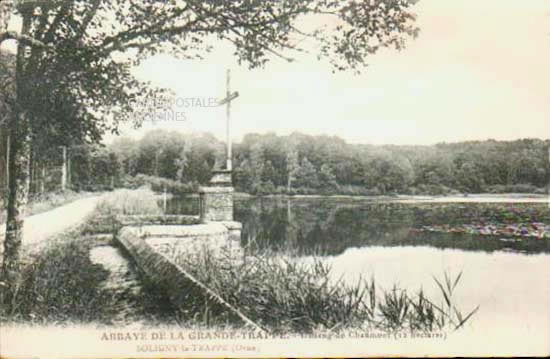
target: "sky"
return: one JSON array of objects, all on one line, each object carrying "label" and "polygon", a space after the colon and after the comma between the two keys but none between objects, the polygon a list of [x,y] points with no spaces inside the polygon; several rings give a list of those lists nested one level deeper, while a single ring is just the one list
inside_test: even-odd
[{"label": "sky", "polygon": [[[485,139],[510,140],[528,137],[550,139],[550,0],[421,0],[415,8],[421,33],[417,39],[411,40],[404,51],[386,50],[371,57],[367,68],[358,76],[351,73],[332,73],[327,64],[308,57],[290,63],[275,59],[263,69],[253,71],[238,66],[229,49],[221,45],[214,54],[202,61],[177,60],[165,54],[146,61],[134,72],[138,78],[151,81],[157,85],[170,88],[181,98],[222,98],[225,92],[225,69],[230,68],[232,72],[232,90],[239,90],[240,96],[233,102],[231,132],[233,140],[239,141],[244,134],[273,132],[283,135],[296,131],[316,135],[336,135],[352,143],[393,144],[427,144]],[[148,122],[140,131],[123,131],[127,135],[137,137],[151,128],[163,128],[189,132],[210,131],[223,140],[225,133],[225,108],[180,107],[175,110],[184,113],[185,121]]]},{"label": "sky", "polygon": [[[149,58],[133,71],[139,79],[151,81],[155,85],[172,89],[180,99],[199,98],[204,100],[225,97],[225,71],[230,67],[232,74],[232,89],[239,91],[240,96],[233,102],[231,132],[233,140],[238,141],[247,133],[274,132],[283,136],[295,131],[315,135],[336,135],[352,143],[393,144],[428,144],[485,139],[510,140],[529,137],[550,139],[550,0],[421,0],[415,7],[421,32],[418,38],[410,41],[403,51],[385,50],[374,55],[368,60],[369,66],[359,75],[341,72],[334,74],[326,62],[318,62],[313,55],[300,56],[293,64],[276,58],[259,71],[238,65],[229,46],[217,44],[214,52],[202,61],[179,60],[167,54]],[[175,108],[183,121],[146,122],[138,131],[124,125],[122,135],[138,138],[148,130],[160,128],[184,132],[211,132],[221,139],[225,137],[225,109],[221,107],[190,107],[180,106]]]}]

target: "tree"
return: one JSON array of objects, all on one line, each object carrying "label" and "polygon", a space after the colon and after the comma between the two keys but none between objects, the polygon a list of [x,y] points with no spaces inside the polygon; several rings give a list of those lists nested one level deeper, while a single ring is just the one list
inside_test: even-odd
[{"label": "tree", "polygon": [[252,146],[250,150],[249,173],[251,184],[251,188],[254,193],[257,192],[261,189],[262,181],[262,176],[264,169],[265,161],[263,147],[261,142],[257,142]]},{"label": "tree", "polygon": [[277,174],[277,172],[271,161],[272,160],[265,160],[263,164],[263,170],[261,176],[262,182],[266,183],[268,182],[272,183],[272,184],[276,182]]},{"label": "tree", "polygon": [[299,169],[298,152],[294,148],[290,148],[287,153],[286,158],[287,185],[287,192],[290,192],[292,187],[292,183],[296,178],[297,173]]},{"label": "tree", "polygon": [[309,188],[318,188],[320,184],[318,174],[316,169],[313,165],[308,159],[307,157],[304,157],[301,162],[299,168],[297,172],[296,179],[297,185]]},{"label": "tree", "polygon": [[326,164],[326,163],[321,166],[319,173],[319,179],[320,181],[322,186],[327,188],[332,189],[336,188],[338,185],[334,172],[330,166],[330,165]]},{"label": "tree", "polygon": [[415,174],[417,183],[420,183],[432,185],[441,185],[452,186],[454,183],[454,177],[453,173],[455,166],[451,159],[450,153],[446,151],[430,152],[426,158],[420,159],[417,164],[418,169]]},{"label": "tree", "polygon": [[375,171],[369,181],[371,185],[376,186],[384,192],[388,191],[403,192],[407,190],[409,185],[414,181],[414,170],[408,159],[401,155],[390,152],[386,150],[384,150],[376,154],[371,163],[370,167]]},{"label": "tree", "polygon": [[[16,95],[9,122],[10,144],[9,171],[14,174],[10,177],[3,271],[10,284],[17,270],[23,215],[28,190],[30,147],[30,120],[36,103],[51,103],[47,99],[50,92],[56,96],[61,93],[68,94],[79,120],[87,125],[89,133],[101,134],[106,130],[116,131],[118,122],[131,112],[132,104],[148,88],[133,79],[129,72],[130,65],[160,51],[168,51],[186,58],[196,58],[209,49],[207,38],[215,37],[234,43],[237,58],[252,67],[263,66],[272,54],[289,60],[288,51],[298,50],[296,43],[305,36],[318,42],[321,56],[325,57],[338,70],[355,69],[364,64],[367,57],[384,47],[401,48],[407,36],[415,36],[417,32],[410,9],[413,1],[405,0],[344,1],[328,0],[280,1],[276,0],[255,1],[149,0],[54,0],[46,1],[24,0],[3,0],[0,4],[0,45],[7,40],[17,40],[16,71]],[[332,28],[307,33],[297,28],[298,20],[314,15],[336,18]],[[21,32],[8,31],[9,20],[17,13],[22,19]],[[51,82],[40,81],[40,90],[37,95],[32,89],[37,72],[47,74]],[[113,118],[110,114],[114,112],[118,115]]]},{"label": "tree", "polygon": [[190,180],[189,176],[190,172],[189,168],[191,161],[192,146],[192,142],[188,140],[185,140],[181,151],[177,160],[176,159],[176,164],[178,168],[176,175],[179,181]]},{"label": "tree", "polygon": [[119,176],[123,177],[127,175],[133,176],[137,173],[137,169],[136,165],[137,159],[137,142],[129,138],[124,137],[116,139],[111,145],[110,148],[116,157],[119,162]]},{"label": "tree", "polygon": [[484,185],[484,181],[482,177],[480,172],[474,163],[470,162],[464,162],[458,170],[456,174],[456,178],[457,184],[459,189],[465,192],[475,193],[479,193],[483,191]]}]

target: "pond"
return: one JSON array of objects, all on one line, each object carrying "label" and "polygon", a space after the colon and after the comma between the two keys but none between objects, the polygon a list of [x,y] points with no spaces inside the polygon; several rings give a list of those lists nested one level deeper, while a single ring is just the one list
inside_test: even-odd
[{"label": "pond", "polygon": [[[488,224],[517,227],[523,224],[538,223],[547,229],[550,222],[550,209],[546,203],[398,203],[356,199],[309,198],[254,198],[235,200],[235,219],[243,224],[242,245],[251,248],[269,248],[284,254],[292,253],[298,260],[305,261],[320,258],[332,265],[334,278],[352,282],[373,276],[378,284],[387,289],[395,285],[415,291],[421,287],[435,298],[439,295],[433,276],[441,278],[445,271],[455,276],[463,271],[461,282],[456,292],[456,298],[465,313],[480,305],[480,309],[467,329],[492,340],[504,337],[521,336],[533,346],[546,348],[550,332],[550,309],[550,238],[523,237],[501,234],[488,236],[477,233],[453,233],[449,231],[431,231],[430,228],[450,228],[467,225],[482,227]],[[184,200],[174,199],[169,203],[168,212],[193,214],[198,212],[198,198]]]},{"label": "pond", "polygon": [[[550,209],[546,203],[400,203],[359,199],[310,198],[274,198],[235,199],[234,219],[243,224],[242,245],[285,251],[291,250],[301,255],[335,256],[343,253],[350,248],[357,248],[377,246],[390,247],[416,246],[439,248],[452,248],[467,251],[507,251],[527,254],[550,253],[550,241],[529,236],[519,237],[504,233],[488,236],[480,234],[473,230],[468,233],[454,233],[450,230],[445,232],[429,230],[447,225],[451,230],[454,226],[500,224],[514,226],[520,223],[540,223],[550,225]],[[199,205],[196,197],[174,198],[168,201],[167,212],[171,214],[197,214]]]}]

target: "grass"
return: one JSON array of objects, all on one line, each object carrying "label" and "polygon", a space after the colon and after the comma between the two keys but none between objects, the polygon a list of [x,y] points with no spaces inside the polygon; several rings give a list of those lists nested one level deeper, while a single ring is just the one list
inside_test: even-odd
[{"label": "grass", "polygon": [[96,211],[100,215],[109,215],[115,213],[125,215],[160,215],[162,212],[157,203],[156,193],[146,187],[143,187],[135,190],[119,189],[114,191],[107,196],[103,197],[96,207]]},{"label": "grass", "polygon": [[94,210],[88,217],[82,231],[87,234],[100,233],[112,233],[117,230],[120,225],[117,220],[117,216],[122,215],[161,215],[162,211],[157,203],[157,195],[153,191],[146,187],[133,190],[123,189],[116,190],[104,196],[97,204]]},{"label": "grass", "polygon": [[0,306],[0,323],[31,325],[68,325],[91,324],[101,326],[113,325],[113,321],[120,317],[121,312],[127,312],[122,316],[128,325],[137,322],[147,323],[152,326],[172,323],[173,308],[166,298],[160,294],[155,286],[144,278],[140,282],[140,290],[136,293],[125,285],[112,288],[104,285],[109,276],[109,271],[100,264],[93,263],[90,258],[90,252],[94,247],[114,245],[108,237],[104,236],[83,235],[79,228],[57,236],[46,249],[35,255],[25,257],[25,261],[22,265],[22,272],[19,284],[13,293],[5,293],[0,279],[0,297],[6,296],[13,299],[9,305]]},{"label": "grass", "polygon": [[52,324],[69,321],[83,322],[108,317],[104,303],[108,300],[98,288],[98,284],[107,278],[108,272],[100,266],[90,262],[88,251],[97,243],[89,238],[73,231],[58,236],[46,250],[39,254],[26,259],[22,267],[21,283],[12,294],[12,303],[0,312],[3,320],[14,322],[20,322],[38,324]]},{"label": "grass", "polygon": [[[435,301],[426,297],[422,290],[412,294],[396,287],[388,291],[377,288],[375,279],[361,280],[355,284],[347,284],[340,280],[334,282],[330,267],[318,259],[308,265],[268,252],[257,253],[239,259],[228,251],[222,250],[216,254],[207,248],[201,251],[177,256],[176,262],[260,326],[274,332],[282,331],[303,332],[355,329],[375,329],[387,331],[407,330],[420,331],[459,329],[474,315],[478,308],[464,316],[453,301],[453,293],[460,281],[460,274],[451,282],[450,275],[445,274],[443,283],[453,282],[450,286],[442,285],[440,279],[434,278],[444,300],[444,305],[438,306]],[[204,298],[180,304],[179,310],[180,321],[184,323],[193,322],[197,325],[227,325],[231,320],[226,312]]]}]

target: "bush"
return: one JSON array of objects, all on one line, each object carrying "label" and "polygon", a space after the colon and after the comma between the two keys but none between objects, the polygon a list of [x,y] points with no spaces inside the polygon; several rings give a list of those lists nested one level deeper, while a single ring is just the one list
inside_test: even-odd
[{"label": "bush", "polygon": [[364,194],[368,196],[378,196],[382,195],[382,193],[380,189],[376,186],[374,187],[369,189],[365,189]]},{"label": "bush", "polygon": [[418,192],[417,194],[422,195],[431,195],[435,196],[446,195],[452,193],[452,189],[444,185],[440,184],[421,184],[417,186]]},{"label": "bush", "polygon": [[273,194],[277,193],[277,189],[271,181],[267,181],[265,182],[257,183],[253,183],[251,187],[250,193],[256,195],[261,195],[259,196]]},{"label": "bush", "polygon": [[448,194],[451,195],[459,195],[462,193],[456,189],[452,188],[449,188],[448,191],[449,191]]},{"label": "bush", "polygon": [[146,186],[157,192],[164,192],[164,190],[175,195],[181,195],[189,193],[194,193],[198,192],[199,183],[197,182],[183,183],[169,179],[158,177],[150,176],[142,174],[139,174],[133,177],[127,176],[122,179],[122,185],[124,188],[135,189]]},{"label": "bush", "polygon": [[85,184],[73,186],[74,189],[78,191],[96,192],[111,191],[115,189],[110,185],[103,184],[99,183],[96,183],[92,184]]},{"label": "bush", "polygon": [[537,188],[536,186],[529,184],[515,184],[511,185],[492,185],[487,187],[487,191],[490,193],[530,193],[547,194],[546,190],[543,188]]},{"label": "bush", "polygon": [[263,183],[262,188],[262,193],[269,194],[276,193],[276,188],[272,182],[271,181],[267,181]]},{"label": "bush", "polygon": [[497,185],[486,186],[488,187],[486,189],[488,193],[492,193],[496,194],[501,193],[506,193],[506,186],[497,184]]},{"label": "bush", "polygon": [[133,190],[123,189],[119,189],[103,196],[97,204],[93,211],[87,218],[82,228],[82,233],[87,234],[108,233],[112,233],[121,227],[117,217],[121,215],[161,215],[162,211],[157,202],[157,195],[148,188],[144,187],[142,188]]},{"label": "bush", "polygon": [[530,184],[516,184],[512,185],[506,186],[506,191],[510,193],[534,193],[537,189],[537,187]]}]

